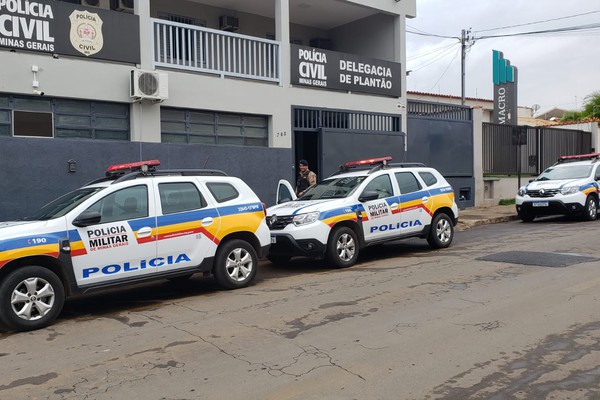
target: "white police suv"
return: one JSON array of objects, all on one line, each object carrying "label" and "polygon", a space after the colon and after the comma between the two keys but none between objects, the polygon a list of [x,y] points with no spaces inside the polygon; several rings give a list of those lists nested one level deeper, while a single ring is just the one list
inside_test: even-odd
[{"label": "white police suv", "polygon": [[543,171],[539,176],[519,189],[515,199],[516,209],[519,216],[524,222],[530,222],[539,216],[562,215],[571,215],[580,216],[586,220],[595,220],[598,214],[600,171],[600,152],[580,155],[563,156],[558,159],[557,163]]},{"label": "white police suv", "polygon": [[65,297],[117,285],[131,284],[153,279],[183,279],[197,272],[212,273],[221,286],[230,289],[248,286],[255,276],[259,257],[265,255],[270,243],[269,230],[265,222],[265,206],[243,181],[214,170],[157,170],[158,160],[110,166],[106,176],[59,198],[24,220],[12,222],[0,222],[0,325],[11,330],[31,330],[49,325],[60,313]]},{"label": "white police suv", "polygon": [[280,181],[277,198],[279,204],[267,209],[267,222],[271,230],[271,245],[268,257],[274,264],[288,261],[292,256],[325,257],[333,266],[348,267],[356,262],[360,249],[370,245],[410,237],[426,238],[429,244],[435,248],[449,247],[453,239],[454,229],[458,219],[458,211],[452,187],[437,170],[418,164],[390,164],[391,156],[345,163],[338,172],[324,180],[296,200],[292,186],[286,181]]}]

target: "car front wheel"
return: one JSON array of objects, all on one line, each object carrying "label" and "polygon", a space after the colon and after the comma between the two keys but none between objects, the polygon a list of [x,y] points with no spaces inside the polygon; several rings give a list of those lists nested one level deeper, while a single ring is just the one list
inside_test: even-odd
[{"label": "car front wheel", "polygon": [[218,283],[223,287],[229,289],[234,289],[244,287],[249,285],[255,277],[258,263],[257,255],[255,249],[248,242],[238,239],[228,241],[220,246],[217,252],[213,274]]},{"label": "car front wheel", "polygon": [[358,257],[359,249],[357,235],[350,227],[340,227],[335,229],[331,235],[327,245],[326,259],[329,262],[340,268],[345,268],[354,265]]},{"label": "car front wheel", "polygon": [[586,200],[585,208],[583,216],[585,220],[590,221],[596,220],[597,216],[597,208],[598,204],[596,199],[592,196],[588,196]]},{"label": "car front wheel", "polygon": [[45,268],[37,266],[20,267],[9,274],[0,285],[0,322],[8,328],[13,330],[22,331],[34,330],[48,326],[57,318],[64,304],[64,290],[62,282],[56,274]]}]

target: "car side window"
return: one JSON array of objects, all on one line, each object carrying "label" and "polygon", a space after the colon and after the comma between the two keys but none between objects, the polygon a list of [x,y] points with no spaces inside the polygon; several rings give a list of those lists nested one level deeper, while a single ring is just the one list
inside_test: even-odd
[{"label": "car side window", "polygon": [[238,197],[239,193],[234,186],[228,183],[224,182],[211,182],[206,184],[208,188],[211,193],[219,203],[234,199]]},{"label": "car side window", "polygon": [[198,190],[195,184],[188,182],[174,182],[172,183],[162,183],[158,185],[161,204],[163,214],[167,214],[198,209],[202,208],[206,206],[206,202]]},{"label": "car side window", "polygon": [[378,193],[378,199],[385,198],[393,196],[393,191],[391,181],[388,174],[384,174],[375,178],[370,182],[366,186],[362,193],[369,191],[374,191]]},{"label": "car side window", "polygon": [[117,221],[141,218],[148,216],[148,190],[146,185],[138,185],[119,190],[108,195],[92,205],[88,210],[100,213],[101,217],[100,223],[107,223]]},{"label": "car side window", "polygon": [[421,190],[422,188],[416,177],[410,172],[395,172],[395,176],[399,186],[401,194],[405,194],[415,192]]},{"label": "car side window", "polygon": [[437,179],[434,174],[433,174],[429,172],[419,172],[419,175],[427,186],[432,186],[436,184],[437,183]]}]

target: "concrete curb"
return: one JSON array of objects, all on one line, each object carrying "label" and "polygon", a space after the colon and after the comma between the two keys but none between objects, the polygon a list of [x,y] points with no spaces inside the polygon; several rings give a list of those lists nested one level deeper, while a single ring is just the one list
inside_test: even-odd
[{"label": "concrete curb", "polygon": [[476,226],[506,222],[514,221],[519,219],[518,215],[508,215],[492,217],[480,219],[469,219],[467,218],[461,219],[459,214],[459,221],[456,227],[458,231],[466,230]]}]

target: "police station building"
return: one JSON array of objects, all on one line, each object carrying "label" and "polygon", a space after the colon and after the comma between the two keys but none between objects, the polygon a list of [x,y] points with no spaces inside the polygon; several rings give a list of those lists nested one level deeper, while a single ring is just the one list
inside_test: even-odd
[{"label": "police station building", "polygon": [[4,187],[0,197],[0,220],[19,217],[60,195],[104,174],[107,165],[158,158],[163,168],[216,168],[245,180],[268,205],[273,203],[278,179],[295,180],[297,160],[306,158],[320,179],[332,173],[343,161],[390,155],[401,162],[406,152],[407,116],[405,54],[405,19],[416,16],[416,0],[52,0],[0,0],[0,178]]}]

